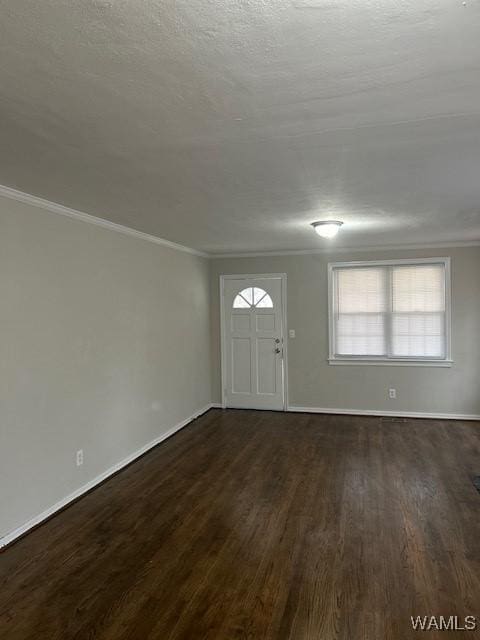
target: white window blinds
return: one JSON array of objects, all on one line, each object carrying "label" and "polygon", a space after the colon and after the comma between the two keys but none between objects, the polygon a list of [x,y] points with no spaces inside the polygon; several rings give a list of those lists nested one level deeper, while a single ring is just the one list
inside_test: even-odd
[{"label": "white window blinds", "polygon": [[411,359],[434,359],[443,360],[447,358],[446,286],[446,263],[444,259],[438,262],[386,264],[371,264],[348,266],[332,266],[331,275],[332,279],[331,318],[332,327],[331,338],[331,358]]}]

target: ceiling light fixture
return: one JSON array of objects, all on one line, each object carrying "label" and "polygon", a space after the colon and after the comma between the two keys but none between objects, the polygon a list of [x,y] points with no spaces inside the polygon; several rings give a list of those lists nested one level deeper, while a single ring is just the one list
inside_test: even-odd
[{"label": "ceiling light fixture", "polygon": [[318,221],[311,223],[312,226],[317,234],[322,237],[327,238],[332,238],[336,236],[340,228],[344,223],[340,221],[331,220],[326,221]]}]

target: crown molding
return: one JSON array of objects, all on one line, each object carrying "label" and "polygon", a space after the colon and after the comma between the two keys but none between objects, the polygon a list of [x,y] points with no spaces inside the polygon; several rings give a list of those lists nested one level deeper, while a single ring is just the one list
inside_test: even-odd
[{"label": "crown molding", "polygon": [[410,244],[373,246],[341,247],[324,248],[300,250],[267,251],[236,253],[209,254],[209,259],[247,258],[266,257],[295,256],[324,254],[329,255],[343,253],[350,253],[397,251],[439,249],[476,247],[480,246],[480,239],[472,241],[457,241],[437,243]]},{"label": "crown molding", "polygon": [[210,258],[209,254],[144,232],[91,215],[42,198],[2,185],[0,185],[0,196],[24,203],[57,214],[74,219],[78,220],[146,241],[197,256],[205,258]]},{"label": "crown molding", "polygon": [[312,249],[247,252],[228,252],[215,254],[202,251],[180,244],[98,217],[65,206],[0,184],[0,196],[21,202],[54,213],[91,224],[123,234],[203,258],[216,259],[268,257],[295,256],[325,254],[353,253],[391,251],[398,251],[477,247],[480,246],[480,239],[469,241],[457,241],[437,243],[411,244],[374,246],[346,247],[332,247]]}]

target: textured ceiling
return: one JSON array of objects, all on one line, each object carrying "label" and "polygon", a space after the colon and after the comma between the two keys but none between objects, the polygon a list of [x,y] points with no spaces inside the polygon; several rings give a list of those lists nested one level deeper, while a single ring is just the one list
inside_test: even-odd
[{"label": "textured ceiling", "polygon": [[321,248],[327,242],[314,235],[308,223],[321,218],[340,218],[346,223],[334,246],[356,246],[480,240],[480,0],[309,0],[2,0],[0,32],[0,183],[183,244],[214,253]]}]

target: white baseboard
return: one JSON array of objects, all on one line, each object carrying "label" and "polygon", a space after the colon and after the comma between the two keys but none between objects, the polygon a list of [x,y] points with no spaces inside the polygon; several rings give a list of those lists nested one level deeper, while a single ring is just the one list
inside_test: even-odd
[{"label": "white baseboard", "polygon": [[480,415],[470,414],[457,414],[441,413],[419,412],[391,411],[365,410],[330,408],[311,407],[293,406],[289,405],[287,411],[293,412],[329,414],[352,415],[387,417],[396,417],[415,418],[449,420],[459,420],[480,421]]},{"label": "white baseboard", "polygon": [[11,532],[0,538],[0,549],[11,543],[16,539],[51,516],[56,512],[63,508],[120,470],[174,434],[210,409],[215,408],[220,405],[210,403],[173,427],[169,430],[128,456],[73,492]]}]

